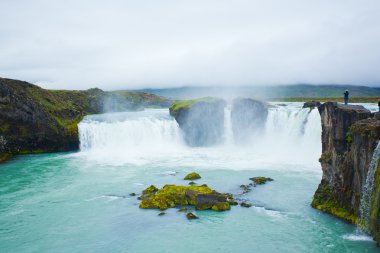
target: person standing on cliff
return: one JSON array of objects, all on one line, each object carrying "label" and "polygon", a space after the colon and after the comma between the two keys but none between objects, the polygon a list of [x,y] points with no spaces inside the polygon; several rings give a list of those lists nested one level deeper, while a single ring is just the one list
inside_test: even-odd
[{"label": "person standing on cliff", "polygon": [[344,101],[345,105],[347,105],[349,100],[349,93],[347,89],[344,93]]}]

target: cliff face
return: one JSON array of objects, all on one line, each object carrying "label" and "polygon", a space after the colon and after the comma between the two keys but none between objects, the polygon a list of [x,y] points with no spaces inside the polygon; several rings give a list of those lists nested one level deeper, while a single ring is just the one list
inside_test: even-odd
[{"label": "cliff face", "polygon": [[79,145],[78,133],[78,129],[77,125],[85,115],[104,112],[104,110],[117,111],[136,109],[143,105],[153,105],[160,102],[164,103],[165,99],[154,95],[149,97],[150,94],[134,92],[105,92],[99,89],[92,89],[84,91],[72,91],[46,90],[29,83],[15,80],[0,78],[0,162],[5,161],[15,154],[33,153],[65,151],[78,149]]},{"label": "cliff face", "polygon": [[184,135],[184,138],[188,145],[193,146],[208,146],[217,144],[221,142],[223,138],[224,128],[224,107],[226,106],[226,102],[222,99],[210,98],[203,98],[203,99],[179,101],[174,103],[170,108],[170,113],[175,119],[179,125]]},{"label": "cliff face", "polygon": [[[336,103],[328,102],[318,107],[321,116],[322,126],[322,154],[320,160],[323,172],[322,180],[315,194],[311,206],[356,224],[358,220],[360,202],[362,195],[363,184],[365,183],[369,165],[372,159],[373,153],[380,137],[380,121],[375,118],[373,114],[362,106],[347,105],[341,105]],[[379,219],[372,223],[380,223]]]},{"label": "cliff face", "polygon": [[239,143],[243,143],[249,141],[250,137],[261,133],[264,129],[266,121],[268,115],[268,111],[267,107],[263,102],[248,98],[238,98],[234,99],[231,112],[231,117],[232,129],[235,141]]}]

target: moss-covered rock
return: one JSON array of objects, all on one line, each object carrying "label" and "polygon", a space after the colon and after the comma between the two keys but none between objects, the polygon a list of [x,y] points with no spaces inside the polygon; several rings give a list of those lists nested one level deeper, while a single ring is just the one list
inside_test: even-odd
[{"label": "moss-covered rock", "polygon": [[244,202],[240,203],[240,206],[243,207],[248,208],[252,206],[252,204]]},{"label": "moss-covered rock", "polygon": [[143,190],[142,194],[144,195],[149,194],[153,194],[157,192],[158,190],[158,188],[153,185],[150,186],[144,190]]},{"label": "moss-covered rock", "polygon": [[221,99],[208,97],[199,99],[178,101],[172,104],[170,108],[170,113],[175,119],[179,125],[184,135],[184,138],[187,144],[191,146],[210,146],[222,142],[224,129],[224,107],[226,106],[226,102]]},{"label": "moss-covered rock", "polygon": [[218,202],[216,203],[210,208],[214,211],[223,211],[230,210],[230,202]]},{"label": "moss-covered rock", "polygon": [[192,213],[190,212],[186,214],[186,217],[189,219],[198,219],[198,217]]},{"label": "moss-covered rock", "polygon": [[264,177],[260,176],[261,177],[253,177],[249,179],[252,181],[253,181],[254,185],[261,185],[271,181],[273,181],[273,179],[268,177]]},{"label": "moss-covered rock", "polygon": [[194,172],[187,174],[184,178],[184,180],[196,180],[201,178],[201,177],[198,173]]},{"label": "moss-covered rock", "polygon": [[311,206],[317,209],[330,214],[334,216],[345,220],[351,223],[355,224],[357,220],[358,215],[354,208],[348,206],[341,202],[333,195],[333,191],[329,185],[326,182],[322,181],[315,193]]},{"label": "moss-covered rock", "polygon": [[164,210],[170,208],[181,206],[191,205],[199,210],[212,209],[215,204],[217,206],[213,209],[218,209],[218,211],[225,210],[229,210],[227,206],[229,206],[228,200],[230,200],[226,194],[219,193],[213,190],[206,185],[194,186],[186,186],[166,185],[157,191],[152,191],[147,189],[143,191],[143,196],[142,200],[140,204],[140,208],[147,209],[157,209]]}]

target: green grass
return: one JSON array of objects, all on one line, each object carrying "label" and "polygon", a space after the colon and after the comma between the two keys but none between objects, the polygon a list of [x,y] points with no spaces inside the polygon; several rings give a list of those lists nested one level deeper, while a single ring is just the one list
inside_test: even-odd
[{"label": "green grass", "polygon": [[[288,97],[278,98],[268,99],[269,101],[280,102],[305,102],[309,101],[330,102],[343,102],[343,96],[341,97]],[[380,97],[352,97],[349,99],[349,103],[377,103],[380,98]]]}]

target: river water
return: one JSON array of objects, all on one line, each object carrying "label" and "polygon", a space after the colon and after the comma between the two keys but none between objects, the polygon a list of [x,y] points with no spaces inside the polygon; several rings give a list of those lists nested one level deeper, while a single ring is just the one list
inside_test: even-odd
[{"label": "river water", "polygon": [[[320,118],[317,110],[301,109],[301,103],[288,103],[284,106],[274,103],[270,109],[264,132],[261,136],[253,136],[247,145],[234,144],[228,107],[226,111],[224,143],[218,146],[203,148],[188,147],[183,141],[182,134],[176,122],[170,117],[167,109],[152,109],[139,112],[114,113],[87,116],[79,125],[81,145],[79,152],[19,156],[0,166],[0,252],[129,252],[133,253],[242,252],[380,252],[371,238],[357,231],[355,227],[309,207],[312,197],[320,181],[322,173],[318,161],[321,151],[320,137],[321,133]],[[249,184],[249,177],[262,176],[272,177],[274,181],[258,187],[239,197],[254,205],[250,208],[235,206],[228,212],[193,211],[200,219],[189,221],[184,214],[176,209],[168,209],[165,216],[158,216],[159,210],[142,210],[138,208],[139,201],[129,193],[139,193],[151,184],[161,187],[166,184],[188,184],[182,178],[191,171],[197,171],[203,177],[196,183],[204,183],[221,192],[229,192],[237,195],[241,193],[240,184]],[[374,110],[376,105],[365,105]]]}]

